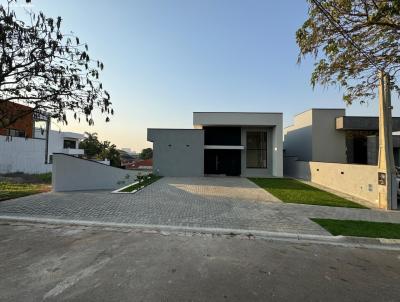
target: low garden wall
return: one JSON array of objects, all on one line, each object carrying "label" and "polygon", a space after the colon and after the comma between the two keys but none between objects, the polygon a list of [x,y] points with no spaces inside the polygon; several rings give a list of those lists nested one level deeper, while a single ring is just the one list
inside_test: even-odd
[{"label": "low garden wall", "polygon": [[110,166],[94,161],[82,159],[70,155],[62,154],[53,154],[52,188],[54,192],[63,191],[92,190],[110,190],[119,188],[133,182],[138,174],[147,174],[150,172],[127,170]]},{"label": "low garden wall", "polygon": [[377,176],[378,170],[377,166],[369,165],[344,164],[338,163],[314,162],[299,161],[293,157],[285,157],[284,172],[286,176],[308,180],[312,182],[355,197],[368,201],[378,207],[378,191]]}]

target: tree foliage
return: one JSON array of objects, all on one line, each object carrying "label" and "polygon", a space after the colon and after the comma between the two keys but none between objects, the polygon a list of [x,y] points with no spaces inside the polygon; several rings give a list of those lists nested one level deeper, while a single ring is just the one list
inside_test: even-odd
[{"label": "tree foliage", "polygon": [[84,149],[86,157],[90,159],[103,160],[107,159],[110,160],[110,165],[113,166],[119,167],[121,164],[120,154],[115,145],[108,141],[101,142],[98,138],[98,133],[93,133],[85,132],[85,139],[80,142],[79,147],[80,149]]},{"label": "tree foliage", "polygon": [[8,0],[6,5],[0,4],[0,124],[4,128],[23,116],[17,115],[11,115],[5,110],[1,110],[3,104],[7,102],[14,102],[30,106],[33,111],[44,111],[60,121],[67,122],[67,112],[72,110],[74,118],[80,120],[80,116],[84,116],[89,124],[93,124],[92,111],[98,107],[106,116],[106,122],[113,112],[111,108],[110,95],[103,87],[99,79],[100,73],[104,67],[103,62],[92,60],[88,51],[88,45],[80,41],[79,37],[72,34],[66,34],[61,31],[62,17],[53,18],[47,17],[41,12],[37,13],[28,10],[25,16],[18,17],[13,7],[18,0]]},{"label": "tree foliage", "polygon": [[[296,40],[300,50],[298,61],[300,62],[306,55],[311,55],[316,61],[311,78],[311,83],[313,87],[317,84],[326,85],[337,85],[345,89],[343,99],[349,104],[356,100],[364,102],[375,97],[376,89],[378,82],[378,70],[383,70],[389,74],[392,80],[391,87],[400,93],[397,83],[397,74],[400,69],[400,0],[322,0],[318,1],[333,20],[334,24],[327,17],[316,5],[315,1],[307,0],[309,4],[308,18],[296,33]],[[343,37],[344,33],[348,38]]]},{"label": "tree foliage", "polygon": [[139,155],[140,159],[146,160],[147,159],[151,159],[153,156],[153,152],[152,148],[147,148],[143,149]]}]

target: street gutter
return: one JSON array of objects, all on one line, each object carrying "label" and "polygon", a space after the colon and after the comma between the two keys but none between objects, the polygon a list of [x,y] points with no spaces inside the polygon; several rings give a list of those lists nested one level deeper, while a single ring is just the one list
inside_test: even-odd
[{"label": "street gutter", "polygon": [[19,222],[58,225],[95,227],[119,230],[126,229],[137,229],[144,232],[149,231],[154,231],[163,235],[183,234],[187,235],[194,234],[208,234],[234,237],[236,236],[251,239],[256,239],[282,241],[297,243],[319,244],[330,245],[354,248],[361,248],[383,250],[389,250],[400,251],[400,240],[396,239],[371,238],[344,236],[318,235],[297,233],[275,232],[256,230],[217,228],[194,227],[186,226],[157,225],[149,224],[138,224],[124,223],[104,222],[77,220],[71,220],[47,218],[24,217],[18,216],[0,216],[0,224],[8,223],[21,223]]}]

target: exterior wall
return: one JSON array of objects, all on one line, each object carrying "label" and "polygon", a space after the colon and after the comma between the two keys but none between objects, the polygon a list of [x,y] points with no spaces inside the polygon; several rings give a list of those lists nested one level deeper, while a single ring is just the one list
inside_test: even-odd
[{"label": "exterior wall", "polygon": [[64,191],[91,190],[110,190],[119,188],[134,182],[134,181],[139,173],[146,174],[145,172],[139,172],[130,170],[126,170],[109,166],[93,161],[81,159],[76,157],[63,154],[54,154],[53,159],[52,180],[53,192]]},{"label": "exterior wall", "polygon": [[204,176],[204,131],[197,129],[148,129],[148,140],[153,142],[153,172],[158,175],[165,176]]},{"label": "exterior wall", "polygon": [[[52,164],[45,164],[45,157],[46,139],[39,139],[15,137],[0,136],[0,173],[6,173],[21,172],[30,174],[41,173],[46,173],[52,171]],[[80,137],[84,137],[80,134],[67,132],[50,131],[49,138],[49,156],[55,153],[63,153],[73,155],[77,155],[85,153],[83,149],[64,149],[63,144],[64,138],[69,138],[76,139],[78,143]]]},{"label": "exterior wall", "polygon": [[347,159],[346,154],[346,145],[345,132],[336,130],[336,118],[345,115],[345,109],[312,109],[295,116],[294,125],[287,127],[284,131],[285,135],[284,142],[285,156],[296,156],[299,160],[346,163]]},{"label": "exterior wall", "polygon": [[294,117],[294,124],[284,129],[284,142],[285,156],[296,156],[300,160],[308,161],[312,160],[312,110],[309,110]]},{"label": "exterior wall", "polygon": [[7,135],[7,128],[20,130],[25,132],[25,137],[29,138],[33,138],[33,125],[34,123],[33,118],[33,114],[30,107],[21,105],[16,103],[6,102],[1,105],[0,112],[4,111],[15,117],[25,112],[30,112],[23,117],[19,119],[14,123],[10,125],[5,128],[0,128],[0,135]]},{"label": "exterior wall", "polygon": [[332,189],[341,192],[348,194],[367,201],[374,205],[377,209],[379,206],[378,201],[377,166],[348,164],[298,161],[292,158],[290,164],[288,160],[285,164],[285,174],[288,176],[305,179]]},{"label": "exterior wall", "polygon": [[205,126],[238,126],[242,127],[242,145],[246,146],[246,138],[245,134],[248,129],[263,128],[268,128],[268,159],[267,169],[246,169],[246,150],[242,151],[241,166],[242,164],[242,176],[268,177],[272,176],[279,177],[283,176],[283,153],[282,132],[283,126],[282,113],[234,112],[194,112],[193,117],[193,124],[196,129],[200,129]]},{"label": "exterior wall", "polygon": [[269,126],[282,125],[282,113],[263,113],[253,112],[255,113],[247,112],[193,112],[193,123],[195,128],[197,129],[203,126],[235,126]]},{"label": "exterior wall", "polygon": [[12,137],[0,136],[0,173],[22,172],[31,174],[38,173],[45,173],[51,171],[51,165],[45,163],[45,147],[46,141],[39,139],[28,139],[17,137]]},{"label": "exterior wall", "polygon": [[[79,143],[84,137],[82,134],[70,132],[62,132],[51,130],[50,129],[49,138],[49,155],[50,155],[54,153],[63,153],[71,155],[82,155],[84,154],[84,150],[78,147]],[[75,140],[77,148],[75,149],[65,149],[63,148],[64,144],[64,139],[66,139]]]},{"label": "exterior wall", "polygon": [[347,163],[346,148],[346,137],[345,132],[336,130],[336,118],[345,115],[345,109],[314,109],[312,115],[313,115],[312,120],[313,124],[312,131],[312,161],[339,163]]}]

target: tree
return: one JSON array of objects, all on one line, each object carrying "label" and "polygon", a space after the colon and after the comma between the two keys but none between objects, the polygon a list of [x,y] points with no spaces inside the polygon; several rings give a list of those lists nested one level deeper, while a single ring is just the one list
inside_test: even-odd
[{"label": "tree", "polygon": [[79,148],[85,150],[85,155],[90,159],[104,160],[106,159],[110,160],[110,165],[113,166],[119,167],[121,164],[120,154],[115,145],[108,141],[101,142],[98,138],[97,133],[93,133],[85,132],[85,139],[80,142]]},{"label": "tree", "polygon": [[93,133],[85,132],[85,139],[82,140],[79,144],[79,148],[85,150],[85,155],[90,159],[97,158],[100,153],[101,153],[102,149],[101,143],[98,139],[98,135],[97,133]]},{"label": "tree", "polygon": [[108,141],[104,141],[102,144],[102,152],[101,150],[100,156],[103,160],[106,159],[110,160],[110,165],[113,166],[117,166],[117,167],[121,166],[121,160],[119,151],[116,149],[116,145],[114,144],[112,144]]},{"label": "tree", "polygon": [[[28,22],[24,22],[17,16],[13,6],[17,0],[8,0],[6,5],[0,4],[0,127],[6,127],[33,111],[44,111],[59,121],[67,122],[67,111],[73,111],[75,119],[80,120],[80,116],[84,115],[88,124],[93,125],[92,112],[96,107],[106,115],[106,122],[113,112],[111,108],[110,95],[103,87],[99,79],[100,72],[104,67],[102,62],[92,60],[89,55],[87,44],[81,42],[79,38],[71,33],[65,35],[61,30],[62,17],[53,18],[47,17],[41,12],[37,14],[31,11],[27,13]],[[26,105],[32,108],[29,112],[24,111],[17,114],[10,114],[5,105],[10,102],[14,102]]]},{"label": "tree", "polygon": [[356,100],[363,102],[376,96],[375,92],[378,85],[378,70],[385,70],[392,78],[391,88],[400,93],[400,89],[396,82],[396,76],[400,69],[400,0],[391,1],[385,0],[309,0],[309,17],[296,33],[296,40],[300,50],[298,60],[299,64],[306,55],[312,55],[316,61],[311,78],[311,83],[314,88],[317,83],[324,85],[337,85],[342,87],[345,91],[343,98],[346,103],[350,104]]},{"label": "tree", "polygon": [[147,148],[143,149],[139,155],[140,159],[146,160],[147,159],[151,159],[153,156],[153,152],[152,148]]}]

